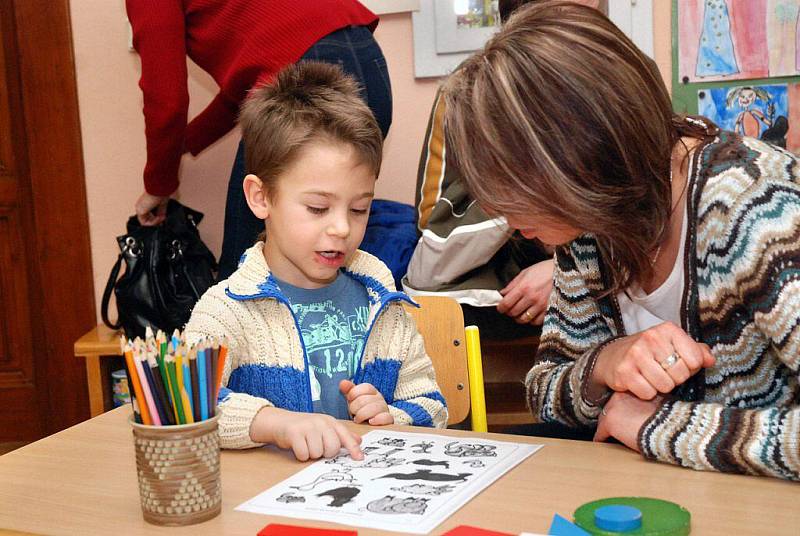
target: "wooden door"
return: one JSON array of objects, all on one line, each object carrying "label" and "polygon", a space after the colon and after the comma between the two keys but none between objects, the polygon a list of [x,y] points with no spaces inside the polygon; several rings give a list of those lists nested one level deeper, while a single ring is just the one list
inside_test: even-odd
[{"label": "wooden door", "polygon": [[95,322],[85,191],[68,7],[67,0],[0,0],[0,441],[29,441],[72,425],[88,417],[84,364],[72,356],[72,343]]}]

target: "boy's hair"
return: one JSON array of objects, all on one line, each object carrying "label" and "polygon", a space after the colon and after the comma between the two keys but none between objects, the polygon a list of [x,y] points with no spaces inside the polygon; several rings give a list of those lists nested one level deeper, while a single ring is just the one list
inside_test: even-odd
[{"label": "boy's hair", "polygon": [[482,50],[466,61],[444,85],[446,143],[455,167],[460,170],[470,193],[488,213],[523,217],[533,211],[595,236],[608,267],[609,289],[618,291],[653,274],[649,254],[662,239],[671,215],[670,163],[672,147],[684,136],[702,137],[711,133],[714,125],[673,115],[671,101],[657,68],[615,25],[595,9],[567,2],[547,1],[521,6]]},{"label": "boy's hair", "polygon": [[275,181],[294,161],[300,151],[312,142],[344,143],[353,147],[357,158],[377,176],[381,166],[383,138],[377,122],[361,95],[357,81],[344,73],[340,66],[316,61],[303,61],[280,70],[272,82],[253,90],[242,106],[239,118],[244,146],[246,171],[259,177],[267,189],[267,195],[274,196]]}]

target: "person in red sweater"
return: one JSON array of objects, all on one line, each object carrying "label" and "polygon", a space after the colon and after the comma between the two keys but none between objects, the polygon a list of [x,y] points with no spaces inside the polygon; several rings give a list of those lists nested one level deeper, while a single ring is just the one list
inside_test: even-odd
[{"label": "person in red sweater", "polygon": [[[336,63],[360,82],[364,98],[375,116],[385,137],[391,123],[392,97],[385,57],[372,35],[379,18],[356,0],[126,0],[127,13],[133,30],[133,44],[140,56],[142,73],[139,84],[142,90],[147,150],[147,162],[144,169],[144,191],[135,203],[136,214],[143,225],[158,225],[165,219],[167,199],[179,188],[178,171],[183,152],[196,155],[235,127],[240,104],[250,89],[269,81],[285,66],[306,59]],[[245,175],[243,149],[240,145],[231,175],[226,207],[225,228],[219,278],[225,278],[234,270],[240,256],[252,243],[259,231],[259,221],[252,216],[244,200],[242,182]],[[214,100],[196,117],[188,123],[187,57],[213,77],[220,89]]]}]

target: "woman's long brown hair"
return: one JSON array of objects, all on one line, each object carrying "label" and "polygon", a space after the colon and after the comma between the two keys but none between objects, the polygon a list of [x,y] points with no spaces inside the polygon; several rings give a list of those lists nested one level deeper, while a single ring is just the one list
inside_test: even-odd
[{"label": "woman's long brown hair", "polygon": [[618,291],[653,275],[649,254],[657,247],[668,225],[671,209],[670,163],[673,146],[684,136],[702,137],[716,132],[712,124],[676,116],[672,111],[670,98],[656,67],[616,26],[597,10],[563,1],[550,1],[521,6],[484,48],[467,61],[445,82],[445,129],[449,158],[464,176],[469,191],[483,208],[493,214],[521,216],[535,212],[595,236],[610,275],[611,291]]}]

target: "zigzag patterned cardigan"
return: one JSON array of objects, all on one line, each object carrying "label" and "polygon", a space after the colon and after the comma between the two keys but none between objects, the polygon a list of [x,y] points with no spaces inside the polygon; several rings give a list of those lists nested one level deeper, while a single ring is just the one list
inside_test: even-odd
[{"label": "zigzag patterned cardigan", "polygon": [[[800,169],[798,159],[788,152],[729,132],[723,132],[697,149],[692,158],[687,201],[688,227],[684,264],[686,282],[681,309],[683,329],[696,340],[709,344],[717,364],[700,372],[676,390],[639,432],[638,444],[645,457],[697,469],[764,475],[800,480],[800,388],[797,381],[800,364]],[[595,426],[601,406],[587,397],[584,388],[601,343],[625,334],[615,297],[595,298],[607,288],[596,241],[586,235],[557,251],[555,281],[535,364],[526,379],[529,406],[538,419],[576,426]]]},{"label": "zigzag patterned cardigan", "polygon": [[[262,445],[251,441],[249,431],[252,420],[261,408],[270,405],[297,412],[313,412],[306,354],[293,313],[271,274],[262,253],[263,243],[259,242],[246,252],[238,269],[229,279],[210,288],[196,305],[185,331],[188,341],[193,342],[206,337],[227,337],[229,342],[228,358],[225,365],[219,406],[221,410],[219,429],[222,448],[248,448]],[[346,268],[348,273],[367,288],[370,305],[367,339],[354,379],[355,383],[371,383],[382,393],[396,424],[444,427],[448,416],[445,401],[436,383],[434,370],[413,320],[401,305],[404,300],[413,303],[405,294],[395,291],[392,274],[380,259],[358,250]]]}]

